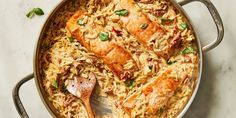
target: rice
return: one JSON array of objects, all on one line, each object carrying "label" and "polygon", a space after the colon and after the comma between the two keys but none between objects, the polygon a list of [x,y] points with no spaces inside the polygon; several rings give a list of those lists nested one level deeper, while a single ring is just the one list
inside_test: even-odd
[{"label": "rice", "polygon": [[[112,111],[112,114],[95,115],[99,118],[101,117],[105,118],[110,117],[120,118],[129,117],[167,117],[171,118],[176,116],[184,107],[192,93],[196,80],[192,78],[192,74],[197,70],[198,60],[198,55],[196,51],[185,55],[179,53],[188,47],[192,47],[196,49],[195,37],[190,28],[184,29],[180,34],[183,39],[181,44],[181,48],[176,49],[170,59],[168,60],[156,55],[154,51],[167,51],[170,38],[173,38],[175,33],[176,28],[187,21],[171,4],[164,0],[157,0],[150,4],[143,3],[142,0],[138,1],[138,4],[153,22],[157,22],[166,32],[162,39],[158,39],[154,38],[150,43],[156,49],[153,51],[148,50],[142,45],[120,25],[119,18],[114,14],[115,2],[117,0],[101,0],[103,1],[93,0],[86,1],[80,0],[75,0],[71,1],[58,12],[56,17],[52,20],[41,46],[42,47],[40,64],[41,68],[42,83],[50,101],[58,111],[62,117],[87,118],[86,110],[81,100],[69,93],[66,89],[67,80],[71,80],[74,75],[78,75],[87,78],[88,74],[91,72],[95,73],[97,78],[97,85],[93,94],[103,97],[97,101],[106,104],[107,104]],[[97,58],[94,54],[90,52],[74,39],[69,32],[65,29],[65,25],[68,20],[76,10],[86,11],[88,13],[83,20],[84,23],[91,24],[95,23],[104,26],[106,32],[110,32],[109,36],[113,37],[116,42],[131,53],[133,58],[137,63],[139,70],[134,73],[134,85],[130,85],[116,77],[104,63],[101,59]],[[186,76],[172,96],[162,107],[153,114],[147,114],[147,103],[154,101],[151,99],[145,99],[145,95],[141,92],[139,93],[139,97],[135,106],[129,115],[122,107],[122,102],[129,96],[138,91],[149,82],[153,80],[169,68],[173,68],[173,72],[169,74],[169,76],[177,79],[183,76]],[[85,37],[93,38],[98,37],[98,32],[85,28],[81,30]],[[162,24],[161,18],[163,17],[173,20],[174,24]],[[157,17],[152,11],[155,10],[159,11],[164,9],[165,13],[164,13]],[[126,69],[131,69],[134,65],[129,60],[125,66]],[[113,28],[122,32],[122,36],[118,36],[113,30]]]}]

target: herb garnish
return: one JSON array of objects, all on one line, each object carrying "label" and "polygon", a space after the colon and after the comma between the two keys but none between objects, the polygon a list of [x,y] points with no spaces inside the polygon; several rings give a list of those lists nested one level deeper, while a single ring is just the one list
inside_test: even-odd
[{"label": "herb garnish", "polygon": [[128,16],[129,13],[128,10],[124,9],[120,9],[122,10],[116,10],[115,13],[116,15],[121,16]]},{"label": "herb garnish", "polygon": [[129,79],[125,81],[126,86],[130,89],[132,89],[135,85],[135,81],[133,79]]},{"label": "herb garnish", "polygon": [[142,29],[146,29],[148,26],[148,24],[146,23],[144,23],[140,25],[141,30]]},{"label": "herb garnish", "polygon": [[185,23],[181,23],[178,28],[181,30],[185,30],[188,26],[188,24],[184,22]]},{"label": "herb garnish", "polygon": [[44,15],[44,13],[42,9],[40,8],[33,8],[31,11],[26,14],[26,15],[28,18],[32,18],[34,15],[38,15],[39,16]]},{"label": "herb garnish", "polygon": [[193,48],[191,47],[186,47],[185,49],[181,51],[181,54],[189,54],[194,52]]},{"label": "herb garnish", "polygon": [[109,34],[106,32],[101,32],[100,34],[99,32],[99,37],[101,41],[107,41],[109,38]]}]

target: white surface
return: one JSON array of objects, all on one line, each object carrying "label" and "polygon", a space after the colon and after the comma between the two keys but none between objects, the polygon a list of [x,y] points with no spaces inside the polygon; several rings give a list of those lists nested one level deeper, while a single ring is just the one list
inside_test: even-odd
[{"label": "white surface", "polygon": [[[14,118],[19,117],[14,107],[11,95],[12,90],[17,81],[28,74],[32,73],[33,69],[33,54],[34,46],[41,28],[49,13],[60,0],[0,0],[0,79],[0,118]],[[235,26],[236,17],[234,11],[236,11],[236,0],[212,0],[220,13],[224,22],[225,28],[225,37],[222,43],[215,49],[204,54],[204,66],[202,79],[199,90],[195,99],[189,110],[185,116],[185,118],[231,118],[236,117],[235,108],[236,110],[236,63],[234,62],[236,59],[236,42],[235,38],[236,24]],[[190,15],[196,26],[202,42],[205,44],[211,41],[216,35],[215,27],[206,8],[202,5],[198,3],[192,3],[184,7]],[[37,92],[34,81],[31,80],[22,87],[21,92],[21,97],[30,117],[37,118],[43,117],[44,118],[51,117],[43,105]],[[45,15],[41,17],[35,17],[31,19],[26,18],[25,14],[33,7],[40,7],[45,11]]]}]

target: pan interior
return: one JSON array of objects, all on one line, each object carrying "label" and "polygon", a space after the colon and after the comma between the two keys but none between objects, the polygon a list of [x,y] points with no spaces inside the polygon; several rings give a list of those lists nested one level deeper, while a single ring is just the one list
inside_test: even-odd
[{"label": "pan interior", "polygon": [[[138,78],[135,82],[131,81],[127,88],[127,83],[119,80],[109,69],[102,60],[98,59],[93,53],[89,53],[81,44],[77,42],[65,28],[66,27],[66,23],[73,14],[78,10],[90,12],[94,12],[98,11],[98,7],[109,6],[110,0],[103,0],[108,3],[99,3],[94,0],[75,0],[71,1],[67,0],[60,3],[50,15],[43,28],[37,44],[35,56],[35,67],[36,83],[43,101],[51,114],[57,117],[82,117],[86,116],[86,111],[81,100],[80,100],[72,95],[65,89],[67,79],[72,79],[73,75],[79,75],[85,77],[87,72],[97,72],[98,78],[98,82],[92,98],[93,106],[97,115],[101,117],[112,117],[111,112],[112,110],[113,115],[122,117],[129,116],[124,109],[120,109],[121,103],[127,97],[133,94],[149,81],[153,81],[151,79],[147,81],[143,81],[144,76]],[[177,117],[185,107],[195,90],[196,83],[198,85],[199,71],[201,62],[199,61],[201,56],[200,45],[190,22],[182,9],[178,6],[176,2],[172,0],[166,4],[168,14],[175,13],[182,16],[180,21],[179,17],[173,19],[165,13],[158,17],[158,22],[168,22],[162,27],[171,27],[169,30],[172,30],[171,24],[173,22],[177,22],[177,29],[179,25],[185,27],[182,23],[186,23],[188,29],[181,31],[182,35],[188,37],[194,38],[189,41],[187,46],[179,48],[172,57],[167,60],[162,58],[156,58],[161,63],[160,68],[166,68],[170,67],[173,68],[178,67],[175,72],[187,72],[186,76],[181,83],[181,87],[175,90],[172,96],[168,99],[168,103],[159,109],[149,116],[166,117],[164,116],[173,117]],[[138,3],[145,13],[150,13],[148,7],[153,8],[159,7],[156,5],[152,5],[144,3],[140,0]],[[137,114],[133,116],[147,116],[146,111],[136,110]],[[180,53],[187,49],[187,47],[192,47],[190,50],[194,52],[179,56]],[[161,75],[165,69],[162,71],[153,71],[153,78]],[[163,4],[164,0],[157,0],[158,4]],[[99,105],[103,106],[103,110],[99,109]],[[119,88],[113,88],[113,86],[119,86]],[[187,71],[189,67],[192,71]],[[181,63],[177,63],[180,59]],[[110,79],[102,79],[106,77]],[[169,10],[171,6],[172,11]],[[189,64],[183,65],[186,63],[191,63]],[[101,73],[99,69],[103,70]],[[65,59],[59,59],[63,57]],[[187,33],[189,37],[186,36]],[[85,65],[80,65],[82,63]]]}]

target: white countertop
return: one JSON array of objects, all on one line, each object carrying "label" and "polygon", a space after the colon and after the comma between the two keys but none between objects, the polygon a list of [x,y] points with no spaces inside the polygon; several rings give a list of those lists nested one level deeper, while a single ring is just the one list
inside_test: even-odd
[{"label": "white countertop", "polygon": [[[19,116],[14,106],[11,94],[14,84],[25,76],[33,72],[33,53],[35,44],[41,28],[47,17],[52,10],[60,0],[0,0],[0,79],[0,118],[15,118]],[[236,33],[233,32],[236,31],[236,15],[234,11],[236,11],[236,0],[230,0],[224,1],[220,0],[211,0],[220,13],[224,23],[225,29],[225,37],[221,44],[216,48],[204,54],[203,73],[199,90],[193,103],[184,118],[231,118],[236,117],[236,71],[236,63],[234,62],[236,59]],[[194,22],[203,45],[212,41],[216,35],[215,25],[214,25],[206,8],[201,3],[192,3],[184,7],[188,12]],[[32,80],[22,87],[20,94],[26,109],[30,117],[37,118],[43,117],[44,118],[51,117],[44,106],[39,97],[34,81]],[[41,17],[35,17],[29,20],[25,15],[32,7],[39,7],[43,9],[45,13],[45,15]]]}]

